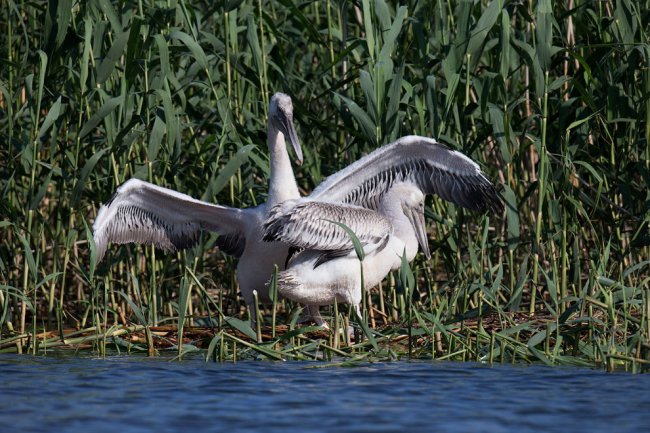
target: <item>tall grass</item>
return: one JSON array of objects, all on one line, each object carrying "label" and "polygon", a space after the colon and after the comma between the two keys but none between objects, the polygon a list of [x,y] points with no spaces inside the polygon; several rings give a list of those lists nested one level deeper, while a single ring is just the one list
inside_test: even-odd
[{"label": "tall grass", "polygon": [[[84,337],[102,351],[107,343],[133,345],[119,335],[146,330],[146,341],[152,341],[151,327],[176,323],[181,334],[192,325],[218,325],[208,353],[224,360],[250,352],[264,357],[311,357],[326,346],[327,356],[410,356],[498,361],[539,360],[549,363],[586,363],[639,370],[650,363],[650,221],[648,183],[650,176],[650,1],[405,1],[398,4],[382,0],[294,2],[282,0],[223,2],[192,1],[74,2],[70,0],[25,2],[6,1],[0,11],[0,351],[32,351],[76,341],[70,329],[85,330]],[[307,193],[325,177],[379,146],[407,133],[432,136],[473,157],[502,188],[508,210],[501,216],[475,215],[433,197],[427,201],[433,258],[414,262],[410,279],[399,273],[368,295],[366,312],[374,333],[353,349],[340,349],[338,338],[308,339],[299,330],[272,337],[270,346],[251,343],[240,335],[250,333],[234,275],[235,262],[214,250],[215,236],[206,234],[196,248],[167,256],[149,247],[115,247],[96,269],[90,227],[99,207],[123,181],[134,176],[220,204],[247,208],[265,200],[269,171],[265,141],[268,100],[275,90],[292,94],[306,163],[295,170],[299,184]],[[291,326],[297,317],[294,305],[278,299],[277,314],[262,306],[261,315]],[[345,325],[334,309],[333,328]]]}]

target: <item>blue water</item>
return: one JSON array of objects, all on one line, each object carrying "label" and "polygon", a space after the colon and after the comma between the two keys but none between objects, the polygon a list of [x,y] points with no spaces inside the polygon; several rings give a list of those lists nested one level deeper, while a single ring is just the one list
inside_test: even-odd
[{"label": "blue water", "polygon": [[278,432],[294,431],[359,432],[605,432],[648,431],[650,404],[650,375],[612,374],[587,369],[534,366],[488,366],[466,363],[400,362],[362,365],[352,368],[309,368],[324,363],[288,362],[243,362],[235,364],[206,363],[199,359],[174,362],[159,358],[113,357],[104,359],[0,356],[0,431],[33,432],[108,432],[243,431]]}]

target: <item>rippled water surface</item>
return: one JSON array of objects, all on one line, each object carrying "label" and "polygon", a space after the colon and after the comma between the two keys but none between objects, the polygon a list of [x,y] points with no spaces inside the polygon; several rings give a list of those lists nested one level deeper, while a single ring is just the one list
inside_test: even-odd
[{"label": "rippled water surface", "polygon": [[135,357],[87,358],[42,358],[0,355],[0,427],[0,431],[95,432],[252,431],[275,432],[296,431],[367,432],[574,432],[647,431],[650,406],[650,375],[611,374],[585,369],[532,366],[487,366],[457,363],[404,362],[362,365],[352,368],[310,368],[327,364],[288,362],[245,362],[234,364],[213,364],[197,359],[180,362]]}]

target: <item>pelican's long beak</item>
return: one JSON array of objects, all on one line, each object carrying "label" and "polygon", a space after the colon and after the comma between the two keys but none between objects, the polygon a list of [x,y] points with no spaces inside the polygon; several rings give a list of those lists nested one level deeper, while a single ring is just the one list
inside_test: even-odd
[{"label": "pelican's long beak", "polygon": [[285,125],[286,133],[287,137],[291,144],[295,152],[299,165],[303,164],[303,155],[300,142],[297,135],[292,119],[287,119]]},{"label": "pelican's long beak", "polygon": [[425,220],[423,210],[420,206],[414,208],[410,208],[407,216],[411,223],[415,233],[416,237],[421,248],[427,259],[431,259],[428,243]]}]

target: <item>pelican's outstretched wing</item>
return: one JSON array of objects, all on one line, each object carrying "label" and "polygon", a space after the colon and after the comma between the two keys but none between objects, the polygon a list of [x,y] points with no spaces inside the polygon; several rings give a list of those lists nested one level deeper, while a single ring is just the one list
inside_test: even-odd
[{"label": "pelican's outstretched wing", "polygon": [[200,230],[214,231],[220,234],[217,244],[223,252],[239,257],[245,248],[245,210],[230,208],[202,202],[184,194],[136,179],[131,179],[119,187],[110,201],[101,207],[93,225],[94,239],[97,249],[98,262],[102,259],[109,242],[122,244],[127,243],[153,244],[160,248],[173,251],[186,248],[197,244]]},{"label": "pelican's outstretched wing", "polygon": [[264,224],[264,241],[280,241],[300,249],[324,252],[314,266],[336,257],[344,256],[352,252],[354,248],[352,240],[346,231],[339,225],[332,222],[342,223],[352,230],[362,244],[365,254],[369,254],[374,251],[383,249],[393,231],[393,227],[388,218],[373,210],[353,205],[328,203],[306,200],[292,200],[277,205],[273,208]]},{"label": "pelican's outstretched wing", "polygon": [[348,203],[376,209],[381,198],[395,182],[406,181],[414,183],[426,194],[436,193],[444,199],[472,210],[482,211],[489,209],[499,213],[504,205],[493,184],[489,181],[475,162],[461,153],[453,150],[433,139],[417,136],[406,136],[376,150],[329,177],[310,194],[309,199],[338,203]]}]

